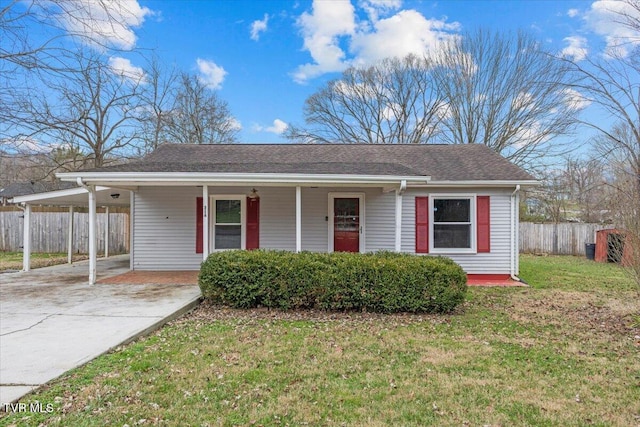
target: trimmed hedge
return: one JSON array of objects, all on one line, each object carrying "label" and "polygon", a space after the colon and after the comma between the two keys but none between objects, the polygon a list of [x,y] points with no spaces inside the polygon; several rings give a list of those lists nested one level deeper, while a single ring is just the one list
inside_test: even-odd
[{"label": "trimmed hedge", "polygon": [[335,252],[331,253],[294,252],[267,250],[250,251],[224,251],[211,254],[201,267],[199,283],[203,296],[215,302],[238,308],[266,307],[284,309],[316,308],[326,310],[353,310],[388,313],[397,312],[410,312],[445,313],[451,311],[464,300],[467,287],[465,272],[449,258],[382,252],[364,254]]}]

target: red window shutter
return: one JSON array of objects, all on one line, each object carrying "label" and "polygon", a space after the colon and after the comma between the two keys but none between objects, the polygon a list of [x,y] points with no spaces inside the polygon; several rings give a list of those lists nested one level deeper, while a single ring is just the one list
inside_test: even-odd
[{"label": "red window shutter", "polygon": [[251,198],[247,197],[247,209],[246,232],[246,241],[245,246],[247,250],[255,249],[259,249],[259,198]]},{"label": "red window shutter", "polygon": [[196,206],[196,253],[203,253],[203,197],[197,197]]},{"label": "red window shutter", "polygon": [[416,241],[415,246],[415,253],[429,253],[429,197],[415,197],[415,225],[416,223],[415,237]]},{"label": "red window shutter", "polygon": [[476,208],[477,212],[477,253],[486,253],[490,252],[490,196],[477,196],[477,204]]}]

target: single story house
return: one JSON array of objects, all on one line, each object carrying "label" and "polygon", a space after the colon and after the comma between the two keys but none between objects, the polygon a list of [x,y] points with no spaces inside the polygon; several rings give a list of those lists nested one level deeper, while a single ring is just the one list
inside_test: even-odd
[{"label": "single story house", "polygon": [[[95,212],[95,188],[106,188],[128,195],[131,212],[131,270],[196,270],[209,253],[222,250],[263,248],[296,251],[338,251],[369,252],[382,250],[448,256],[460,264],[470,277],[505,279],[518,275],[518,208],[520,187],[538,184],[531,175],[482,144],[446,145],[281,144],[236,144],[202,145],[164,144],[139,161],[89,170],[57,174],[61,180],[75,182],[89,194],[89,211]],[[90,266],[90,282],[95,281],[95,248]]]}]

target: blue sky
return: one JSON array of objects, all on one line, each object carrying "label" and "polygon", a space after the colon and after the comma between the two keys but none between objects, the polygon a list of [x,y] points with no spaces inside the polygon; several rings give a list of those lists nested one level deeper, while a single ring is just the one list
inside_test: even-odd
[{"label": "blue sky", "polygon": [[241,127],[239,138],[241,142],[287,142],[280,134],[288,123],[302,124],[304,100],[326,82],[340,76],[340,71],[350,65],[367,65],[386,56],[426,52],[442,40],[464,31],[482,28],[507,31],[526,30],[537,36],[548,50],[579,60],[587,55],[600,55],[611,41],[626,34],[606,10],[617,7],[616,1],[474,1],[470,0],[432,1],[387,0],[255,1],[234,0],[214,1],[123,0],[126,7],[126,16],[121,27],[105,32],[106,42],[120,49],[109,54],[113,66],[136,71],[145,64],[135,51],[153,49],[163,62],[197,74],[226,101]]}]

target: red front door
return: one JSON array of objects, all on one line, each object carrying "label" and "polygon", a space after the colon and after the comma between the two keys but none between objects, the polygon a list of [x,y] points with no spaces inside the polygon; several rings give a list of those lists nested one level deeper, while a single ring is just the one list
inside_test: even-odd
[{"label": "red front door", "polygon": [[359,198],[334,198],[334,251],[349,252],[359,252],[360,244],[360,219]]}]

